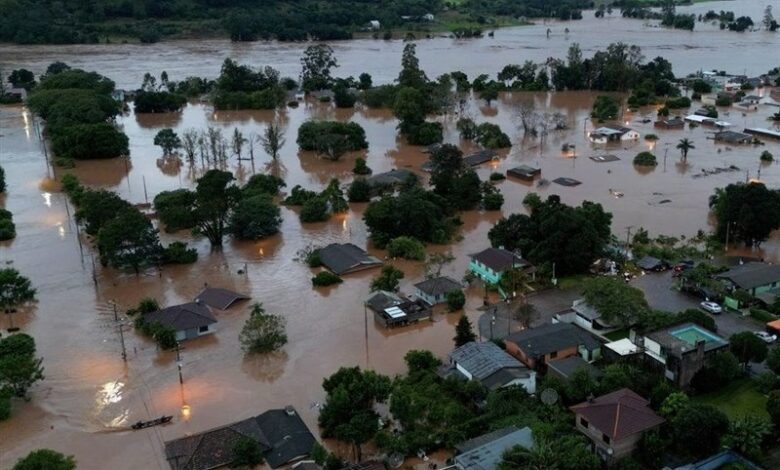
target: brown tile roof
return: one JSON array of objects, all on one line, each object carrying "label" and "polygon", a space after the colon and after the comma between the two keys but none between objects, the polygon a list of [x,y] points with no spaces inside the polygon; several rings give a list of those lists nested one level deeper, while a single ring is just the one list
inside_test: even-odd
[{"label": "brown tile roof", "polygon": [[570,408],[574,413],[585,418],[593,427],[615,440],[619,440],[637,433],[651,429],[663,423],[664,419],[657,415],[649,406],[648,401],[629,389],[626,388],[598,397],[593,400],[581,403]]}]

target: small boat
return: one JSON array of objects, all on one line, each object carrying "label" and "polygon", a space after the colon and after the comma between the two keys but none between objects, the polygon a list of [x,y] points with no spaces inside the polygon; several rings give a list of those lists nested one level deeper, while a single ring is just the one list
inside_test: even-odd
[{"label": "small boat", "polygon": [[171,422],[174,416],[160,416],[162,417],[147,421],[138,421],[130,427],[134,430],[138,430],[143,429],[154,426],[160,425],[167,424]]}]

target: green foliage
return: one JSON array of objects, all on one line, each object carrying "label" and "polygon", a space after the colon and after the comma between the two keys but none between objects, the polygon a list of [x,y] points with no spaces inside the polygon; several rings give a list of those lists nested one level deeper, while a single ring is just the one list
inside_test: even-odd
[{"label": "green foliage", "polygon": [[404,355],[404,360],[407,365],[408,371],[411,374],[422,372],[435,372],[437,368],[441,365],[441,361],[433,355],[430,351],[424,350],[410,350]]},{"label": "green foliage", "polygon": [[256,71],[245,65],[241,65],[230,59],[224,59],[220,74],[215,84],[216,89],[212,94],[212,102],[217,109],[273,109],[283,104],[286,97],[286,92],[279,80],[279,72],[270,67]]},{"label": "green foliage", "polygon": [[307,92],[316,91],[330,88],[332,82],[331,73],[331,69],[338,67],[338,63],[334,55],[333,49],[327,44],[314,44],[307,47],[301,59],[302,70],[300,79],[303,90]]},{"label": "green foliage", "polygon": [[770,152],[765,150],[761,153],[760,157],[760,161],[763,162],[773,162],[774,160],[773,154]]},{"label": "green foliage", "polygon": [[443,138],[443,127],[441,123],[435,122],[423,122],[419,124],[408,126],[405,133],[409,144],[424,146],[431,145],[442,142]]},{"label": "green foliage", "polygon": [[739,360],[732,352],[720,352],[710,357],[706,365],[696,373],[691,381],[691,385],[697,392],[702,393],[712,392],[721,388],[737,378],[741,374]]},{"label": "green foliage", "polygon": [[159,91],[137,90],[133,99],[134,109],[136,113],[157,113],[178,112],[186,105],[187,101],[186,97],[182,95],[165,91]]},{"label": "green foliage", "polygon": [[644,151],[639,153],[634,157],[633,164],[639,166],[648,166],[652,167],[657,166],[658,162],[654,154],[648,151]]},{"label": "green foliage", "polygon": [[415,238],[406,236],[401,236],[390,241],[387,246],[389,256],[396,258],[400,257],[405,259],[421,261],[425,260],[426,256],[424,244]]},{"label": "green foliage", "polygon": [[604,321],[610,324],[615,324],[623,326],[629,326],[642,320],[648,312],[649,307],[642,291],[623,282],[609,277],[597,277],[588,281],[582,295],[591,307],[597,310]]},{"label": "green foliage", "polygon": [[769,393],[768,398],[766,405],[766,410],[769,415],[772,422],[776,428],[780,426],[780,390],[775,390]]},{"label": "green foliage", "polygon": [[240,333],[239,338],[243,350],[247,353],[268,353],[280,349],[283,345],[287,343],[287,336],[285,331],[286,321],[282,316],[266,313],[261,304],[257,303],[252,306],[250,314]]},{"label": "green foliage", "polygon": [[144,314],[141,314],[134,322],[135,326],[141,333],[155,340],[160,348],[164,350],[170,350],[175,348],[177,343],[176,337],[176,333],[172,328],[164,326],[159,322],[151,322],[146,320]]},{"label": "green foliage", "polygon": [[301,222],[307,223],[320,222],[328,220],[330,216],[328,204],[324,198],[320,197],[314,197],[305,202],[302,207],[299,215]]},{"label": "green foliage", "polygon": [[234,209],[240,200],[241,196],[240,189],[233,184],[234,178],[231,172],[216,170],[208,170],[196,183],[194,211],[197,231],[208,238],[213,247],[221,247],[228,221]]},{"label": "green foliage", "polygon": [[476,340],[476,335],[473,329],[472,324],[465,314],[461,316],[461,317],[456,326],[456,335],[453,339],[455,343],[455,347],[459,347]]},{"label": "green foliage", "polygon": [[193,206],[196,198],[194,192],[186,189],[180,189],[171,191],[164,191],[155,196],[153,201],[155,210],[160,220],[165,226],[165,232],[174,232],[183,229],[188,229],[193,228],[196,224],[196,220]]},{"label": "green foliage", "polygon": [[742,332],[733,334],[729,339],[730,349],[739,360],[742,363],[746,365],[749,362],[761,363],[766,359],[768,351],[766,343],[750,331],[744,331]]},{"label": "green foliage", "polygon": [[18,397],[25,397],[29,388],[38,381],[44,378],[43,374],[42,359],[35,357],[36,349],[34,338],[21,332],[0,339],[0,392]]},{"label": "green foliage", "polygon": [[76,462],[73,456],[67,456],[55,451],[47,449],[39,449],[29,453],[28,455],[18,460],[11,470],[76,470]]},{"label": "green foliage", "polygon": [[246,437],[242,437],[233,444],[232,451],[233,458],[229,466],[231,468],[241,468],[246,467],[253,468],[260,464],[264,463],[262,449],[258,441],[252,438]]},{"label": "green foliage", "polygon": [[780,375],[780,348],[770,348],[767,355],[766,362],[767,367],[772,371],[779,375]]},{"label": "green foliage", "polygon": [[460,134],[460,138],[466,140],[474,140],[477,136],[477,125],[472,119],[468,118],[460,118],[456,124],[456,128]]},{"label": "green foliage", "polygon": [[0,390],[0,422],[1,422],[10,418],[12,410],[11,395],[10,391],[6,390]]},{"label": "green foliage", "polygon": [[126,314],[131,316],[137,314],[143,315],[159,310],[160,308],[159,304],[156,299],[149,297],[141,299],[137,307],[129,309]]},{"label": "green foliage", "polygon": [[710,84],[703,80],[699,79],[692,82],[691,86],[693,91],[700,94],[712,93],[712,88]]},{"label": "green foliage", "polygon": [[170,128],[166,128],[159,131],[154,138],[154,145],[161,147],[164,155],[171,155],[182,146],[181,140],[177,134]]},{"label": "green foliage", "polygon": [[13,222],[13,217],[11,212],[4,209],[0,209],[0,241],[12,240],[16,236],[15,225]]},{"label": "green foliage", "polygon": [[453,312],[460,310],[464,307],[466,300],[465,295],[462,290],[456,290],[446,293],[446,300],[448,311]]},{"label": "green foliage", "polygon": [[[34,73],[26,69],[22,68],[23,69],[17,69],[12,71],[8,78],[8,82],[14,87],[23,88],[29,91],[36,85]],[[2,77],[0,77],[0,81],[2,81]]]},{"label": "green foliage", "polygon": [[[689,456],[697,459],[705,457],[717,452],[720,447],[722,437],[727,433],[729,426],[729,420],[723,413],[713,406],[692,403],[688,405],[674,416],[669,423],[673,445],[680,454]],[[696,436],[696,439],[690,439],[690,436]]]},{"label": "green foliage", "polygon": [[488,182],[482,183],[482,207],[486,210],[491,211],[500,210],[504,202],[504,196],[497,188]]},{"label": "green foliage", "polygon": [[498,172],[494,172],[489,176],[490,181],[499,182],[497,181],[502,181],[506,179],[506,176],[503,174]]},{"label": "green foliage", "polygon": [[5,175],[5,171],[1,165],[0,168],[0,193],[4,193],[5,192],[7,187],[6,184]]},{"label": "green foliage", "polygon": [[189,248],[187,243],[179,241],[176,241],[171,243],[166,247],[163,250],[161,254],[161,264],[191,264],[196,262],[198,258],[198,251],[194,248]]},{"label": "green foliage", "polygon": [[599,121],[613,120],[617,118],[620,111],[620,103],[613,97],[604,95],[600,95],[595,100],[591,114],[591,116]]},{"label": "green foliage", "polygon": [[296,142],[302,150],[314,151],[331,160],[337,160],[347,152],[368,149],[368,144],[364,130],[358,123],[350,122],[346,123],[334,121],[307,121],[300,126]]},{"label": "green foliage", "polygon": [[670,420],[677,416],[689,406],[690,400],[688,396],[683,392],[673,392],[663,402],[659,410],[660,415],[669,420]]},{"label": "green foliage", "polygon": [[99,250],[101,263],[120,269],[131,268],[138,275],[141,267],[160,263],[161,248],[157,232],[144,214],[134,208],[127,208],[122,210],[101,227],[97,235],[97,245]]},{"label": "green foliage", "polygon": [[527,196],[524,202],[530,209],[531,215],[513,214],[498,221],[488,234],[492,247],[502,246],[511,251],[520,250],[525,258],[538,266],[555,264],[557,275],[562,276],[586,272],[593,261],[601,257],[606,246],[610,242],[612,214],[603,211],[602,205],[585,201],[578,207],[573,207],[562,204],[557,196],[551,196],[544,202],[537,198]]},{"label": "green foliage", "polygon": [[476,142],[482,146],[489,149],[507,148],[512,146],[508,135],[501,131],[501,129],[498,125],[490,123],[482,123],[476,127]]},{"label": "green foliage", "polygon": [[767,418],[748,415],[730,423],[728,433],[723,440],[724,445],[751,459],[760,459],[762,456],[762,447],[766,440],[772,433],[772,426]]},{"label": "green foliage", "polygon": [[771,371],[765,371],[760,374],[754,378],[758,391],[763,394],[767,394],[773,390],[780,388],[778,385],[780,385],[780,378],[778,378],[778,375]]},{"label": "green foliage", "polygon": [[349,186],[347,192],[347,197],[350,202],[368,202],[371,197],[371,186],[365,179],[361,178],[356,178]]},{"label": "green foliage", "polygon": [[691,99],[687,97],[679,97],[675,98],[670,98],[666,100],[665,106],[670,109],[676,109],[689,108],[691,105]]},{"label": "green foliage", "polygon": [[32,285],[29,279],[22,275],[15,268],[2,268],[0,271],[0,309],[7,311],[35,300],[36,290]]},{"label": "green foliage", "polygon": [[242,188],[242,195],[246,198],[258,195],[265,195],[274,196],[278,194],[280,189],[286,186],[285,181],[276,176],[268,174],[256,174],[252,176]]},{"label": "green foliage", "polygon": [[329,286],[335,284],[342,283],[343,281],[340,277],[328,271],[321,271],[315,275],[312,279],[312,284],[316,287],[325,286]]},{"label": "green foliage", "polygon": [[462,153],[457,147],[449,144],[444,144],[431,153],[430,159],[432,167],[430,183],[433,187],[434,193],[444,198],[453,209],[464,210],[473,209],[482,199],[482,187],[479,178],[475,172],[466,166],[463,160]]},{"label": "green foliage", "polygon": [[378,291],[386,291],[393,292],[398,290],[400,280],[404,278],[404,273],[400,270],[391,265],[387,265],[383,266],[379,276],[373,279],[370,285],[371,292]]},{"label": "green foliage", "polygon": [[598,470],[602,466],[597,456],[591,452],[588,441],[582,436],[569,434],[559,437],[535,437],[534,447],[530,449],[520,446],[512,447],[505,452],[497,469],[502,470],[554,469],[559,470]]},{"label": "green foliage", "polygon": [[258,240],[278,233],[282,220],[280,210],[278,206],[274,204],[270,196],[263,194],[258,194],[247,198],[243,198],[237,205],[230,218],[228,230],[235,238],[249,240]]},{"label": "green foliage", "polygon": [[51,135],[52,149],[58,157],[77,159],[100,159],[116,157],[129,154],[129,141],[126,135],[111,124],[106,123],[77,124],[52,130]]},{"label": "green foliage", "polygon": [[292,188],[291,193],[284,201],[284,205],[298,206],[302,206],[305,202],[318,196],[317,192],[307,190],[299,185],[297,185]]}]

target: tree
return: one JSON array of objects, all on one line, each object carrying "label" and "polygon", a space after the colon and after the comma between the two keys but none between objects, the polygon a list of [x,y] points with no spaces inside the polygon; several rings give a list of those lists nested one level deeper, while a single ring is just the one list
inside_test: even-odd
[{"label": "tree", "polygon": [[444,266],[453,262],[455,259],[451,252],[436,252],[428,255],[425,261],[425,277],[428,279],[441,276],[441,272]]},{"label": "tree", "polygon": [[434,371],[441,365],[441,361],[429,351],[425,350],[410,350],[405,354],[404,359],[408,369],[409,375],[418,372],[429,372]]},{"label": "tree", "polygon": [[299,216],[301,222],[310,223],[326,221],[330,216],[328,203],[326,199],[319,196],[307,200],[303,204]]},{"label": "tree", "polygon": [[282,220],[279,207],[274,204],[270,196],[263,194],[259,194],[241,200],[236,206],[230,217],[227,229],[236,239],[258,240],[274,234],[278,233]]},{"label": "tree", "polygon": [[496,85],[492,85],[487,87],[479,93],[479,98],[485,101],[488,107],[490,106],[492,101],[498,99],[499,93],[499,87]]},{"label": "tree", "polygon": [[236,127],[232,135],[231,142],[231,148],[234,155],[236,155],[237,159],[241,161],[242,157],[243,147],[248,141],[244,136],[242,132]]},{"label": "tree", "polygon": [[780,427],[780,390],[775,390],[769,393],[768,398],[766,405],[766,410],[769,415],[772,422],[776,428]]},{"label": "tree", "polygon": [[208,170],[197,182],[194,210],[196,219],[196,226],[199,232],[208,238],[213,249],[221,248],[224,234],[229,218],[240,199],[240,190],[232,183],[234,179],[233,175],[229,172],[217,170]]},{"label": "tree", "polygon": [[523,328],[530,328],[531,323],[538,317],[538,311],[534,305],[526,302],[522,302],[513,313],[513,318],[520,323]]},{"label": "tree", "polygon": [[[729,426],[729,420],[721,411],[710,405],[693,403],[687,406],[671,419],[670,423],[671,435],[679,453],[696,458],[703,458],[716,452],[720,447],[722,437],[727,433]],[[696,436],[696,439],[690,439],[690,436]]]},{"label": "tree", "polygon": [[780,348],[771,348],[768,352],[766,360],[766,364],[768,368],[780,376]]},{"label": "tree", "polygon": [[374,410],[374,404],[386,401],[391,391],[391,379],[371,371],[363,371],[358,367],[347,368],[343,367],[323,381],[323,388],[327,395],[318,419],[324,438],[333,438],[350,443],[355,447],[356,460],[361,461],[361,446],[373,438],[378,430],[378,415]]},{"label": "tree", "polygon": [[265,152],[275,161],[278,159],[279,152],[286,142],[284,136],[284,130],[280,122],[270,122],[264,129],[263,134],[258,137],[259,140]]},{"label": "tree", "polygon": [[422,261],[426,259],[425,246],[422,242],[411,237],[402,236],[394,239],[387,245],[388,255],[394,258],[398,258],[398,257],[410,260]]},{"label": "tree", "polygon": [[164,191],[155,196],[153,201],[155,210],[160,220],[165,226],[166,232],[174,232],[183,229],[190,229],[196,225],[196,219],[194,211],[194,205],[196,196],[194,192],[187,189],[180,189],[171,191]]},{"label": "tree", "polygon": [[364,178],[357,178],[349,185],[347,192],[347,197],[350,202],[369,202],[371,197],[371,184],[367,182]]},{"label": "tree", "polygon": [[386,291],[393,292],[398,289],[400,280],[404,278],[404,273],[400,270],[391,265],[386,265],[382,267],[380,275],[372,280],[370,288],[372,292],[377,291]]},{"label": "tree", "polygon": [[2,268],[0,271],[0,307],[5,312],[35,300],[36,290],[32,285],[29,279],[21,275],[15,268]]},{"label": "tree", "polygon": [[266,313],[261,304],[257,303],[252,306],[250,316],[247,320],[240,333],[239,338],[243,350],[248,353],[267,353],[280,349],[283,345],[287,343],[287,336],[285,332],[286,321],[282,316]]},{"label": "tree", "polygon": [[73,456],[67,456],[55,451],[47,449],[40,449],[31,452],[25,457],[18,460],[11,470],[76,470],[76,462]]},{"label": "tree", "polygon": [[0,166],[0,193],[4,193],[6,190],[5,170],[4,170],[2,166]]},{"label": "tree", "polygon": [[34,338],[21,332],[7,337],[0,339],[0,390],[8,390],[16,397],[24,397],[31,386],[36,382],[44,378],[43,374],[42,359],[35,357],[36,348]]},{"label": "tree", "polygon": [[182,135],[181,145],[186,155],[187,159],[191,165],[194,163],[195,156],[198,145],[198,132],[194,129],[187,129]]},{"label": "tree", "polygon": [[264,463],[264,460],[261,447],[258,441],[252,438],[246,437],[242,437],[232,446],[232,452],[233,458],[229,465],[230,468],[244,468],[242,467],[254,468],[258,465]]},{"label": "tree", "polygon": [[177,134],[170,128],[166,128],[159,131],[155,136],[154,141],[154,145],[161,147],[164,155],[171,155],[174,151],[182,146],[181,140]]},{"label": "tree", "polygon": [[639,153],[634,157],[633,164],[637,166],[653,167],[658,165],[655,155],[652,152],[644,151]]},{"label": "tree", "polygon": [[457,348],[463,345],[476,340],[476,335],[473,330],[472,324],[466,315],[462,315],[459,321],[456,326],[456,335],[454,339],[455,345]]},{"label": "tree", "polygon": [[332,80],[331,73],[331,69],[338,67],[338,63],[334,55],[333,49],[326,44],[315,44],[307,47],[301,59],[302,69],[300,80],[304,91],[308,92],[322,90],[330,88]]},{"label": "tree", "polygon": [[278,195],[280,189],[286,186],[284,180],[276,176],[268,174],[254,174],[241,189],[242,197],[247,198],[259,195],[274,196]]},{"label": "tree", "polygon": [[481,201],[481,183],[476,173],[465,165],[460,149],[450,144],[445,144],[438,147],[430,156],[432,168],[430,182],[433,187],[434,193],[444,198],[454,209],[465,210],[474,208]]},{"label": "tree", "polygon": [[620,104],[614,97],[603,95],[601,95],[596,97],[591,115],[594,118],[600,121],[613,120],[617,118],[620,111]]},{"label": "tree", "polygon": [[598,470],[601,466],[599,459],[590,449],[589,445],[582,436],[569,434],[556,437],[535,437],[534,446],[530,449],[520,446],[516,446],[506,451],[497,467],[498,470]]},{"label": "tree", "polygon": [[608,324],[618,324],[622,326],[630,326],[641,321],[649,311],[649,306],[642,291],[623,282],[609,277],[597,277],[588,281],[583,292],[583,297],[589,305],[599,312],[601,319]]},{"label": "tree", "polygon": [[402,55],[401,71],[397,80],[401,87],[408,87],[418,89],[424,88],[428,81],[426,76],[419,66],[419,61],[416,55],[416,46],[412,41],[405,44]]},{"label": "tree", "polygon": [[157,264],[161,253],[161,248],[157,232],[145,215],[135,208],[127,208],[118,213],[115,218],[106,223],[98,232],[97,241],[101,263],[120,269],[132,268],[135,273],[139,274],[141,266]]},{"label": "tree", "polygon": [[682,138],[679,142],[676,147],[678,149],[681,151],[682,160],[687,162],[688,151],[695,148],[694,144],[687,138]]},{"label": "tree", "polygon": [[8,78],[8,82],[14,87],[23,88],[29,91],[36,85],[34,73],[26,69],[22,68],[23,69],[17,69],[12,71]]},{"label": "tree", "polygon": [[763,456],[761,449],[765,439],[771,435],[772,431],[772,425],[766,418],[753,415],[746,415],[745,417],[735,420],[730,423],[728,433],[723,440],[725,446],[735,450],[751,459],[757,459]]},{"label": "tree", "polygon": [[446,293],[446,300],[448,311],[453,312],[460,310],[464,307],[466,300],[465,295],[462,290],[456,290]]},{"label": "tree", "polygon": [[766,30],[773,32],[777,30],[779,26],[777,21],[774,19],[772,11],[772,5],[767,5],[764,11],[763,24]]},{"label": "tree", "polygon": [[766,359],[768,350],[766,344],[752,332],[748,331],[744,331],[733,335],[729,338],[730,349],[743,365],[745,368],[749,362],[754,362],[758,363],[762,362]]},{"label": "tree", "polygon": [[741,241],[748,246],[758,246],[769,237],[772,232],[780,227],[780,190],[771,190],[761,183],[752,183],[748,184],[730,184],[725,189],[720,188],[710,197],[709,206],[714,211],[717,221],[716,235],[721,242],[725,241],[728,232],[730,240]]}]

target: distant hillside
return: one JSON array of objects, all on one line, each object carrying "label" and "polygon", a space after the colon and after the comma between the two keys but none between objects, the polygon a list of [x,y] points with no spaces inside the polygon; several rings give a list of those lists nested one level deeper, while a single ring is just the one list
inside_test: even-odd
[{"label": "distant hillside", "polygon": [[[92,43],[121,40],[155,42],[167,36],[228,36],[237,41],[268,39],[291,41],[314,39],[328,40],[349,39],[357,32],[367,29],[370,22],[379,21],[379,35],[391,30],[446,30],[450,24],[490,25],[498,18],[540,17],[579,18],[581,9],[593,6],[591,0],[269,0],[0,0],[0,41],[27,44],[45,44]],[[435,21],[430,21],[428,14],[435,15]]]}]

